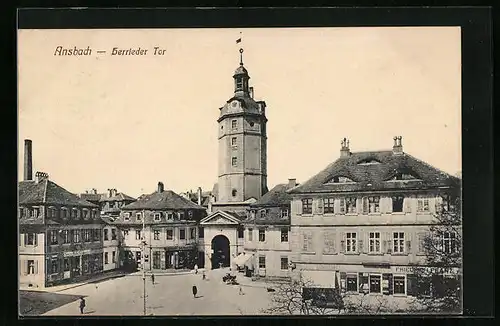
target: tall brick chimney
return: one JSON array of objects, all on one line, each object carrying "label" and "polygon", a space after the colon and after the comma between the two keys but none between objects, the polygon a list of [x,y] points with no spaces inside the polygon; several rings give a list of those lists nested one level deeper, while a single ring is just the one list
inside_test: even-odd
[{"label": "tall brick chimney", "polygon": [[28,181],[33,179],[32,170],[32,141],[28,139],[25,139],[24,142],[24,181]]},{"label": "tall brick chimney", "polygon": [[341,158],[345,157],[349,157],[351,153],[350,152],[349,145],[349,141],[347,138],[343,138],[341,141],[341,145],[340,156]]},{"label": "tall brick chimney", "polygon": [[393,154],[401,154],[403,153],[402,140],[402,136],[396,136],[394,137]]}]

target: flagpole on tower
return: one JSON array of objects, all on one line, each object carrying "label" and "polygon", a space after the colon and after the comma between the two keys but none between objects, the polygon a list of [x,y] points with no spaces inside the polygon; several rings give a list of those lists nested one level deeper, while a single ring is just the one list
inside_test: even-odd
[{"label": "flagpole on tower", "polygon": [[[240,53],[240,65],[243,65],[243,61],[242,56],[244,51],[243,48],[240,47],[239,51]],[[240,37],[236,40],[236,44],[238,44],[242,42],[242,32],[240,32]]]}]

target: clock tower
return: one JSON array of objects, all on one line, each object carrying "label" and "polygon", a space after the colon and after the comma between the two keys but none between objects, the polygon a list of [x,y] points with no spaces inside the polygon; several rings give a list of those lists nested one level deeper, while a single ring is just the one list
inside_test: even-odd
[{"label": "clock tower", "polygon": [[220,115],[218,119],[218,149],[219,153],[218,164],[218,191],[217,202],[229,203],[244,202],[252,198],[258,199],[267,192],[267,142],[266,127],[267,119],[265,115],[266,103],[262,101],[255,101],[253,97],[253,87],[249,87],[249,81],[250,77],[247,70],[243,64],[243,49],[240,49],[240,64],[233,74],[234,84],[234,94],[220,110]]}]

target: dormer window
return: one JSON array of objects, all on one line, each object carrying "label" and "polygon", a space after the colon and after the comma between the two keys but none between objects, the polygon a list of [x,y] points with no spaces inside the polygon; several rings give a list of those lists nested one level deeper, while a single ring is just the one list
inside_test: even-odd
[{"label": "dormer window", "polygon": [[[68,210],[66,207],[62,207],[61,210],[61,216],[64,220],[65,219],[69,217]],[[36,209],[33,209],[33,213],[35,210]],[[34,215],[33,217],[35,217]]]},{"label": "dormer window", "polygon": [[140,213],[136,213],[136,219],[137,221],[141,221],[142,219],[142,214]]},{"label": "dormer window", "polygon": [[184,220],[184,213],[185,212],[181,211],[179,212],[178,213],[178,219],[180,220]]},{"label": "dormer window", "polygon": [[167,212],[167,220],[173,220],[173,213],[171,212]]},{"label": "dormer window", "polygon": [[289,217],[289,211],[287,207],[283,207],[281,210],[281,218],[285,219]]},{"label": "dormer window", "polygon": [[397,171],[388,181],[398,181],[415,180],[419,180],[420,178],[415,174],[411,172],[406,171],[406,172],[401,171]]},{"label": "dormer window", "polygon": [[355,182],[351,179],[347,177],[341,176],[336,176],[332,178],[326,183],[353,183]]},{"label": "dormer window", "polygon": [[155,213],[154,216],[154,220],[156,221],[160,221],[161,219],[161,214],[159,213]]},{"label": "dormer window", "polygon": [[189,210],[191,211],[188,211],[188,217],[191,219],[193,216],[193,211]]},{"label": "dormer window", "polygon": [[267,210],[263,209],[265,210],[261,210],[260,213],[260,218],[265,218],[267,215]]},{"label": "dormer window", "polygon": [[366,165],[378,164],[382,163],[378,160],[374,158],[366,158],[368,159],[359,160],[357,164],[362,165]]},{"label": "dormer window", "polygon": [[129,221],[130,219],[130,213],[128,212],[126,213],[124,213],[124,219],[125,221]]}]

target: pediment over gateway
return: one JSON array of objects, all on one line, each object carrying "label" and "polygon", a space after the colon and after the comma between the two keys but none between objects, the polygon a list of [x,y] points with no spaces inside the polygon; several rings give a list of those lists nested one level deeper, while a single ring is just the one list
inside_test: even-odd
[{"label": "pediment over gateway", "polygon": [[202,225],[239,225],[240,221],[236,218],[232,216],[231,215],[221,211],[217,211],[206,217],[200,221],[201,226]]}]

